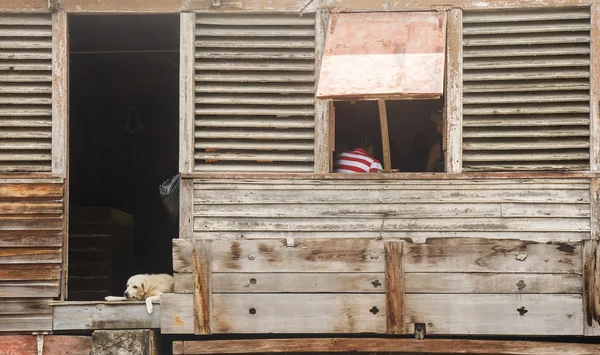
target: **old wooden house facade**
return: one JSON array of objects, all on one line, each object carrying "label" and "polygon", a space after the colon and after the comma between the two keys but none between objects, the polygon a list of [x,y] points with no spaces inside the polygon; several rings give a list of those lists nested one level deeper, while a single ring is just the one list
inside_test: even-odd
[{"label": "old wooden house facade", "polygon": [[[66,335],[99,330],[148,329],[172,336],[174,354],[274,352],[381,351],[447,351],[519,353],[529,346],[526,342],[427,340],[428,336],[513,337],[581,337],[578,344],[534,344],[545,353],[597,353],[600,349],[586,340],[600,335],[600,23],[600,2],[592,0],[454,0],[394,1],[372,0],[4,0],[0,2],[0,333],[0,344],[9,344],[14,334]],[[141,303],[104,303],[102,293],[117,292],[125,276],[142,271],[131,259],[150,269],[166,264],[175,277],[175,293],[165,294],[150,316]],[[153,192],[169,174],[181,173],[178,231],[143,226],[160,220],[146,201],[119,200],[147,177]],[[333,161],[337,143],[356,132],[367,134],[380,152],[384,172],[365,174],[334,174]],[[406,152],[422,130],[428,143],[434,138],[428,117],[435,112],[442,113],[442,172],[425,172]],[[212,335],[237,336],[258,335],[254,340],[213,340]],[[85,185],[116,187],[111,201],[104,189],[86,190]],[[119,28],[145,28],[128,40]],[[351,337],[303,341],[317,334]],[[419,343],[399,336],[426,337]],[[294,334],[295,339],[282,339],[279,334]],[[143,235],[157,235],[145,243]]]}]

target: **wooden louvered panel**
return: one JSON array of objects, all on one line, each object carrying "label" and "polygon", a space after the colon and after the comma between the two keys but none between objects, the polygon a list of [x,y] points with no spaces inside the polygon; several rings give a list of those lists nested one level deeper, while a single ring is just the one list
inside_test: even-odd
[{"label": "wooden louvered panel", "polygon": [[194,158],[196,171],[242,172],[312,172],[314,159],[314,122],[315,108],[314,91],[315,69],[315,20],[313,15],[269,14],[198,14],[196,16],[195,45],[195,113]]},{"label": "wooden louvered panel", "polygon": [[52,20],[50,14],[0,14],[0,172],[51,172],[52,98]]},{"label": "wooden louvered panel", "polygon": [[463,18],[463,171],[488,170],[589,170],[590,130],[590,16],[589,7],[572,9],[527,9],[481,12],[466,12]]}]

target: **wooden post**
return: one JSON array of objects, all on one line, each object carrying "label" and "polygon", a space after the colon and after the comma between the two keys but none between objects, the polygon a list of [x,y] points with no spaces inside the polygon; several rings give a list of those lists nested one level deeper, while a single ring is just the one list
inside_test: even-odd
[{"label": "wooden post", "polygon": [[68,248],[69,204],[69,166],[68,162],[69,136],[69,104],[68,75],[69,71],[68,50],[68,20],[66,11],[59,11],[52,14],[52,61],[53,65],[52,112],[52,173],[63,178],[64,183],[63,194],[62,267],[60,286],[60,294],[61,300],[68,299]]},{"label": "wooden post", "polygon": [[590,214],[591,218],[590,223],[590,238],[593,240],[600,240],[600,178],[592,178],[590,184]]},{"label": "wooden post", "polygon": [[[331,111],[329,111],[329,101],[317,99],[315,103],[315,118],[314,161],[314,172],[318,174],[326,173],[330,173],[330,162],[331,148],[329,144],[330,130],[330,125],[328,119],[330,119]],[[317,11],[315,15],[315,87],[318,85],[327,27],[329,16],[328,11]]]},{"label": "wooden post", "polygon": [[462,9],[451,9],[448,16],[447,37],[446,93],[445,98],[445,143],[446,141],[445,171],[449,173],[462,173],[462,85],[463,77],[462,58],[463,54],[462,41]]},{"label": "wooden post", "polygon": [[211,240],[199,240],[195,245],[193,253],[194,299],[194,333],[197,335],[204,335],[211,334],[211,299],[212,295],[211,280]]},{"label": "wooden post", "polygon": [[390,147],[388,126],[386,105],[385,100],[378,100],[379,113],[380,119],[380,123],[382,139],[382,146],[384,162],[384,172],[391,172],[391,162]]},{"label": "wooden post", "polygon": [[193,198],[194,190],[193,183],[193,179],[181,177],[180,183],[179,200],[179,238],[189,240],[193,238],[193,209],[194,205]]},{"label": "wooden post", "polygon": [[180,118],[180,125],[179,129],[180,133],[179,171],[183,173],[189,173],[193,171],[194,165],[195,101],[194,69],[195,59],[195,13],[181,13],[180,16]]},{"label": "wooden post", "polygon": [[[149,330],[96,330],[92,336],[92,347],[90,355],[109,355],[120,354],[143,355],[158,355],[159,349],[158,338],[155,331]],[[66,349],[64,349],[66,354]]]},{"label": "wooden post", "polygon": [[590,163],[590,170],[595,171],[600,171],[600,82],[600,3],[594,2],[591,6],[591,42],[590,46],[591,50],[590,75]]},{"label": "wooden post", "polygon": [[385,243],[385,265],[386,297],[387,323],[386,334],[403,334],[404,330],[403,312],[404,304],[404,283],[403,258],[403,243],[400,241],[389,241]]},{"label": "wooden post", "polygon": [[589,336],[596,336],[600,335],[600,248],[597,239],[590,241],[583,241],[584,275],[584,335]]}]

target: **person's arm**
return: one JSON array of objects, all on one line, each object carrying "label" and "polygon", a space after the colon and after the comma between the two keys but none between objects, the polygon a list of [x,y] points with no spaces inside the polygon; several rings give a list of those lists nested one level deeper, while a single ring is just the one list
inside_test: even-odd
[{"label": "person's arm", "polygon": [[426,168],[426,172],[434,172],[435,170],[436,161],[440,158],[440,149],[441,151],[440,143],[434,143],[434,145],[432,146],[428,155],[427,163]]}]

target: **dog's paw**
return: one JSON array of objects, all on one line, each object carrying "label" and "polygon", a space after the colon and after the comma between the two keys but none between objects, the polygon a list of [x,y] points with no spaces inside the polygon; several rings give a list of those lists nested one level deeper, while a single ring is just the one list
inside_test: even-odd
[{"label": "dog's paw", "polygon": [[146,309],[148,314],[152,314],[153,310],[154,306],[153,308],[152,302],[146,302]]}]

